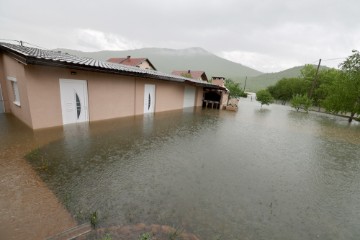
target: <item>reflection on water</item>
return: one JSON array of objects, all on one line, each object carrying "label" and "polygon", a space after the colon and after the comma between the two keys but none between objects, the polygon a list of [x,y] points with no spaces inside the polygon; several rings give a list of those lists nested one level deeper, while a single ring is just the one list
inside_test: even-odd
[{"label": "reflection on water", "polygon": [[177,111],[141,117],[134,117],[80,125],[67,125],[58,139],[28,153],[27,159],[42,178],[75,217],[81,222],[93,211],[98,211],[101,226],[126,225],[140,222],[174,226],[195,234],[204,239],[358,239],[360,235],[360,155],[360,126],[356,124],[348,125],[345,119],[314,113],[308,114],[295,112],[285,106],[274,105],[260,109],[259,103],[242,101],[238,113],[212,110],[189,112]]}]

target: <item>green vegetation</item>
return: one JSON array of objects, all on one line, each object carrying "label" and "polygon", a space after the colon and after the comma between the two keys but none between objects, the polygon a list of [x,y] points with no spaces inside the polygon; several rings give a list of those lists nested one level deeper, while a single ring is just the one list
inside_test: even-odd
[{"label": "green vegetation", "polygon": [[35,148],[24,157],[35,167],[33,168],[35,168],[43,172],[45,172],[49,171],[50,164],[47,158],[46,157],[45,153],[41,152],[40,148]]},{"label": "green vegetation", "polygon": [[99,220],[98,218],[97,211],[96,211],[90,214],[90,222],[92,227],[95,228],[96,228],[97,225]]},{"label": "green vegetation", "polygon": [[240,84],[235,82],[234,81],[230,79],[226,79],[225,82],[225,87],[230,91],[229,94],[229,100],[230,98],[247,97],[247,95],[240,86]]},{"label": "green vegetation", "polygon": [[174,229],[176,230],[172,232],[169,234],[169,240],[174,240],[181,239],[180,237],[183,231],[178,229]]},{"label": "green vegetation", "polygon": [[140,235],[138,240],[152,240],[152,238],[151,233],[144,233]]},{"label": "green vegetation", "polygon": [[247,82],[247,89],[248,89],[255,92],[259,90],[264,89],[272,85],[274,85],[280,80],[284,78],[296,78],[300,76],[301,72],[300,73],[301,69],[305,66],[299,66],[295,67],[278,72],[270,73],[266,73],[253,77],[249,77],[248,81]]},{"label": "green vegetation", "polygon": [[280,101],[284,104],[290,101],[292,106],[298,111],[300,109],[308,110],[312,103],[319,108],[325,108],[328,112],[335,113],[350,114],[349,123],[353,120],[355,116],[360,114],[360,54],[358,50],[353,50],[353,54],[347,58],[344,62],[340,64],[341,70],[324,68],[320,69],[318,74],[316,68],[312,65],[305,65],[300,71],[300,76],[296,78],[283,78],[274,85],[268,87],[268,90],[275,99]]},{"label": "green vegetation", "polygon": [[262,106],[263,105],[268,105],[272,103],[273,103],[274,100],[272,96],[268,90],[261,90],[256,93],[256,100],[260,102],[261,104],[261,108]]},{"label": "green vegetation", "polygon": [[112,240],[112,238],[110,234],[106,234],[103,238],[100,239],[102,240]]},{"label": "green vegetation", "polygon": [[182,73],[181,76],[184,77],[188,78],[192,78],[192,75],[189,73]]},{"label": "green vegetation", "polygon": [[311,107],[312,103],[311,99],[309,99],[307,95],[304,95],[296,94],[291,100],[290,102],[292,107],[296,109],[298,112],[301,109],[306,110],[304,111],[308,112],[308,109]]},{"label": "green vegetation", "polygon": [[327,95],[323,102],[324,107],[329,111],[333,113],[350,113],[349,122],[351,122],[356,114],[359,115],[360,113],[360,54],[358,50],[353,50],[353,54],[346,59],[340,66],[342,71],[338,74],[336,78],[326,87],[327,91]]},{"label": "green vegetation", "polygon": [[279,81],[273,86],[268,87],[268,90],[274,98],[274,99],[279,100],[284,104],[289,101],[291,100],[292,96],[294,96],[298,94],[302,95],[306,94],[308,87],[308,83],[301,79],[297,78],[284,78]]}]

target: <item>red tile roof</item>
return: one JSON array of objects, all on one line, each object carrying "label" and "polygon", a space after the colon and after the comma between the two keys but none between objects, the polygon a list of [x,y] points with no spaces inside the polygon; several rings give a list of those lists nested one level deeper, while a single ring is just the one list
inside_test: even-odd
[{"label": "red tile roof", "polygon": [[208,79],[204,71],[199,71],[185,70],[177,71],[179,70],[175,70],[170,74],[181,76],[187,76],[185,75],[190,74],[192,79],[201,79],[205,81],[208,81]]},{"label": "red tile roof", "polygon": [[152,64],[147,58],[134,58],[128,57],[126,58],[111,58],[106,61],[109,62],[120,64],[131,66],[137,67],[138,66],[143,62],[146,61],[148,61],[149,64],[155,71],[156,69]]}]

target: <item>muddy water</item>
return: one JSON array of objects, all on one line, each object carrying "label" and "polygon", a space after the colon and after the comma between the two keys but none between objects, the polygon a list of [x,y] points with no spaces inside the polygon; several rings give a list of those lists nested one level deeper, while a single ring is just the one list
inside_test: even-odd
[{"label": "muddy water", "polygon": [[[203,239],[360,239],[360,125],[355,123],[348,125],[346,119],[313,113],[309,114],[297,113],[285,106],[273,105],[262,109],[254,102],[242,101],[238,113],[206,110],[193,113],[178,111],[137,118],[129,118],[79,125],[71,125],[25,138],[43,142],[37,149],[32,142],[26,150],[27,161],[60,201],[79,222],[87,221],[88,214],[97,211],[101,228],[116,225],[129,225],[138,223],[168,225],[194,234]],[[4,135],[16,144],[26,145],[20,136],[27,133],[15,127]],[[10,131],[18,131],[18,136],[14,135]],[[53,136],[51,140],[42,140],[49,136]]]},{"label": "muddy water", "polygon": [[26,153],[37,147],[41,146],[62,136],[62,129],[33,132],[22,123],[10,115],[4,114],[0,114],[0,218],[0,239],[43,239],[63,231],[76,225],[76,221],[71,216],[53,193],[48,188],[28,162],[24,158]]}]

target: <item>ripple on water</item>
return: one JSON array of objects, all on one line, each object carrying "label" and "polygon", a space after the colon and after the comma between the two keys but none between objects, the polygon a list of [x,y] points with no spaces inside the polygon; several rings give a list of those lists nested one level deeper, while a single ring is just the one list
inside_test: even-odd
[{"label": "ripple on water", "polygon": [[[345,239],[356,239],[360,234],[358,226],[360,222],[360,204],[357,200],[360,196],[360,147],[360,129],[358,125],[345,125],[341,119],[330,118],[326,115],[297,113],[285,106],[272,105],[261,110],[257,104],[250,102],[241,102],[238,113],[211,111],[206,110],[192,114],[179,111],[157,114],[153,117],[120,119],[91,124],[87,127],[64,127],[63,137],[42,147],[38,159],[29,160],[42,178],[69,210],[80,221],[87,221],[88,214],[96,210],[99,214],[101,227],[134,224],[140,222],[149,225],[154,224],[175,226],[193,233],[203,239]],[[41,158],[48,162],[48,171],[40,171]]]}]

